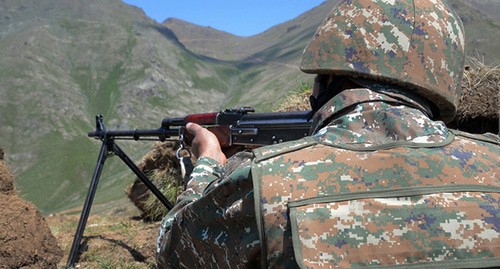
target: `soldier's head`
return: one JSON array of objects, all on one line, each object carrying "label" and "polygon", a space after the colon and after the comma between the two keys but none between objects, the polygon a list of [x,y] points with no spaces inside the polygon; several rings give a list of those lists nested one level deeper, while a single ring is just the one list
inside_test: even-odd
[{"label": "soldier's head", "polygon": [[[341,84],[358,79],[371,80],[390,84],[428,100],[433,107],[434,118],[446,121],[453,119],[461,91],[461,84],[465,54],[464,49],[464,34],[462,22],[445,0],[377,0],[341,0],[319,27],[303,54],[301,68],[304,72],[318,75],[316,84],[325,89],[338,89]],[[339,84],[332,87],[331,83]]]}]

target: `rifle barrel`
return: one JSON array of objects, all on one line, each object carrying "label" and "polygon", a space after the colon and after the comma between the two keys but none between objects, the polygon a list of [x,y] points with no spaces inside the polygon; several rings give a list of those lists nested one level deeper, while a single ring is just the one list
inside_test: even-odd
[{"label": "rifle barrel", "polygon": [[102,139],[117,138],[117,139],[124,138],[139,140],[142,138],[157,138],[161,141],[171,137],[179,135],[179,128],[172,129],[162,128],[155,129],[145,129],[123,130],[98,130],[87,133],[89,137],[93,137],[98,139]]}]

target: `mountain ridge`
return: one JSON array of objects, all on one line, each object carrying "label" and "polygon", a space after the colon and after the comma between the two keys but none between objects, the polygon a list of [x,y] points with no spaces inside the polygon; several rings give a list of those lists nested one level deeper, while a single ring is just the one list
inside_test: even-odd
[{"label": "mountain ridge", "polygon": [[[169,18],[164,21],[163,25],[170,29],[188,49],[196,53],[207,55],[216,59],[225,60],[250,60],[253,54],[268,49],[275,44],[280,42],[283,36],[293,31],[299,31],[302,25],[307,25],[308,37],[310,38],[319,24],[329,11],[338,1],[329,0],[323,3],[307,12],[292,19],[272,27],[261,33],[252,36],[246,37],[237,36],[214,28],[201,26],[175,18]],[[299,44],[303,47],[307,44]],[[225,54],[219,54],[222,50]]]}]

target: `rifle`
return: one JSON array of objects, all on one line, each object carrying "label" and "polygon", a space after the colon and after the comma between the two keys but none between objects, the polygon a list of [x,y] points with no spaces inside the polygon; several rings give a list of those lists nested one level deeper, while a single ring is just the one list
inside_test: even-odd
[{"label": "rifle", "polygon": [[102,141],[102,143],[97,162],[78,225],[67,262],[67,268],[73,268],[78,255],[80,244],[93,201],[102,170],[107,156],[111,153],[120,157],[123,161],[161,202],[162,202],[169,211],[173,206],[148,178],[115,142],[117,140],[137,140],[179,141],[181,145],[177,152],[177,158],[182,159],[179,155],[180,151],[186,149],[185,144],[190,142],[189,135],[184,133],[186,123],[192,122],[202,125],[216,135],[223,149],[235,146],[240,146],[244,148],[252,148],[295,140],[309,135],[311,123],[310,118],[311,111],[256,113],[252,107],[244,107],[236,109],[228,109],[218,112],[198,114],[191,114],[184,117],[168,118],[163,119],[159,129],[109,130],[105,129],[103,115],[96,115],[96,130],[88,133],[88,136]]}]

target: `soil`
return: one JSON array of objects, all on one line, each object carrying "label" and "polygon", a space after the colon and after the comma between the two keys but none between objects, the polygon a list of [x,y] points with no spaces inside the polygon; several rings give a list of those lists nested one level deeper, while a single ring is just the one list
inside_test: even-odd
[{"label": "soil", "polygon": [[0,268],[56,268],[56,266],[62,256],[62,251],[48,226],[46,221],[35,206],[19,197],[16,192],[13,182],[12,174],[3,162],[3,151],[0,150],[2,159],[0,159]]},{"label": "soil", "polygon": [[[118,214],[112,213],[105,216],[101,215],[90,215],[81,244],[79,256],[75,264],[75,268],[155,268],[156,260],[155,256],[156,248],[156,240],[159,230],[159,222],[145,222],[127,212],[123,212]],[[65,268],[79,217],[79,215],[58,214],[49,216],[47,220],[52,231],[63,251],[64,255],[57,268]]]}]

